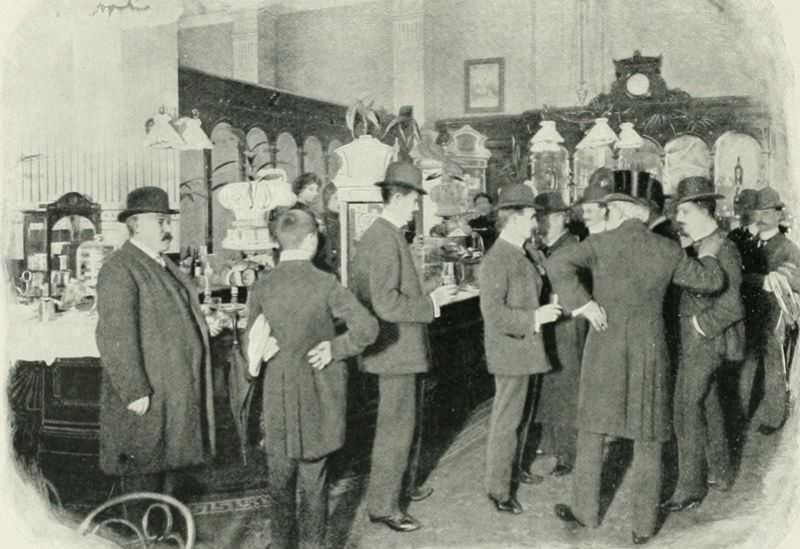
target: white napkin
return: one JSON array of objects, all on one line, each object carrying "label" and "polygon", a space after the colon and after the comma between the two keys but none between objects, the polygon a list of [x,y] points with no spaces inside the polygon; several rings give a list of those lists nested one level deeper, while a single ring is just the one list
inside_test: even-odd
[{"label": "white napkin", "polygon": [[263,314],[259,314],[252,326],[248,334],[248,346],[247,350],[248,366],[248,373],[253,377],[257,377],[261,369],[262,363],[271,359],[279,350],[277,342],[275,338],[271,336],[271,329],[269,324]]}]

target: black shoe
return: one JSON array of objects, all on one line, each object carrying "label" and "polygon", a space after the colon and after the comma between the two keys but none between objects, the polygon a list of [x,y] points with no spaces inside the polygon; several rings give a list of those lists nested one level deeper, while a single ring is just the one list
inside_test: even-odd
[{"label": "black shoe", "polygon": [[691,497],[682,500],[676,501],[671,500],[662,505],[663,509],[670,512],[678,512],[691,509],[699,506],[703,498],[699,497]]},{"label": "black shoe", "polygon": [[647,543],[651,538],[653,536],[640,536],[638,535],[634,532],[632,532],[632,540],[634,544],[639,545]]},{"label": "black shoe", "polygon": [[759,434],[766,435],[771,435],[779,431],[781,427],[771,427],[763,424],[759,426],[757,430]]},{"label": "black shoe", "polygon": [[540,475],[530,473],[526,471],[521,471],[517,474],[516,478],[520,483],[527,484],[539,484],[544,481],[544,477]]},{"label": "black shoe", "polygon": [[400,532],[411,532],[420,529],[422,526],[415,518],[405,513],[401,513],[397,515],[377,517],[370,515],[369,520],[373,523],[378,523],[383,524],[393,530]]},{"label": "black shoe", "polygon": [[426,499],[432,495],[435,490],[431,487],[418,487],[408,492],[408,498],[412,501],[418,502]]},{"label": "black shoe", "polygon": [[556,504],[554,507],[554,511],[557,517],[563,522],[568,525],[572,526],[585,527],[585,524],[576,517],[571,509],[568,505],[564,504]]},{"label": "black shoe", "polygon": [[550,475],[555,477],[559,477],[567,475],[572,472],[572,467],[568,465],[561,463],[557,463],[555,467],[551,472]]},{"label": "black shoe", "polygon": [[521,514],[524,511],[521,505],[514,497],[510,497],[507,501],[501,501],[493,496],[489,494],[489,499],[491,500],[495,507],[497,511],[517,515]]}]

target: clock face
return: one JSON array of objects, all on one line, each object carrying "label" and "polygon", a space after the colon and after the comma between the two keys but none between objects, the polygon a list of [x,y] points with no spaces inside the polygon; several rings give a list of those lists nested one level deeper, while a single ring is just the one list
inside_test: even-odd
[{"label": "clock face", "polygon": [[628,78],[626,82],[626,87],[627,91],[630,95],[638,97],[648,95],[650,91],[650,81],[648,77],[641,73],[635,73]]}]

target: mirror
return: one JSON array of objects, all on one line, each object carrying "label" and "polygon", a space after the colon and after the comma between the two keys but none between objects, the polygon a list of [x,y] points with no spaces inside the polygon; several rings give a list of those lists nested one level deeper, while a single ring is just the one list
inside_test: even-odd
[{"label": "mirror", "polygon": [[77,277],[77,249],[84,242],[93,240],[96,233],[96,228],[93,222],[85,216],[77,215],[70,215],[61,218],[52,226],[50,237],[50,258],[51,272],[60,271],[69,271],[72,277]]}]

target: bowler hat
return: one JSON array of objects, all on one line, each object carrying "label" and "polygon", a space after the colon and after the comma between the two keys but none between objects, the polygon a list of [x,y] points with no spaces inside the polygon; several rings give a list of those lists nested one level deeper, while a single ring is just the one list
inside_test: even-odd
[{"label": "bowler hat", "polygon": [[392,185],[407,188],[422,194],[427,194],[422,185],[422,173],[420,169],[408,162],[397,161],[390,163],[386,170],[384,180],[374,184],[381,187]]},{"label": "bowler hat", "polygon": [[511,184],[504,187],[495,207],[496,210],[507,208],[540,208],[540,206],[536,203],[534,193],[526,184]]},{"label": "bowler hat", "polygon": [[641,202],[628,194],[620,192],[614,192],[608,194],[602,198],[602,202],[606,204],[617,201],[632,203],[641,205]]},{"label": "bowler hat", "polygon": [[748,212],[754,209],[757,203],[757,190],[753,189],[742,189],[736,196],[734,199],[734,207],[741,212]]},{"label": "bowler hat", "polygon": [[757,210],[780,209],[784,207],[784,203],[781,200],[778,192],[770,187],[763,187],[757,191],[756,203],[753,209]]},{"label": "bowler hat", "polygon": [[126,201],[126,208],[118,214],[118,221],[123,222],[132,215],[143,213],[152,213],[175,214],[179,211],[169,208],[169,201],[167,193],[161,188],[150,186],[133,189],[127,196]]},{"label": "bowler hat", "polygon": [[584,190],[583,195],[579,203],[583,204],[592,203],[602,203],[605,196],[607,196],[611,191],[608,186],[604,186],[599,184],[589,184]]},{"label": "bowler hat", "polygon": [[678,184],[676,194],[674,198],[675,204],[679,204],[685,202],[706,199],[717,199],[724,198],[724,196],[715,192],[713,183],[710,179],[700,176],[693,176],[682,179]]},{"label": "bowler hat", "polygon": [[565,211],[570,209],[563,200],[561,193],[553,191],[549,191],[538,194],[534,199],[535,205],[546,214]]},{"label": "bowler hat", "polygon": [[663,192],[663,187],[660,181],[647,172],[639,172],[637,177],[636,188],[637,189],[636,196],[649,207],[654,207],[659,211],[663,210],[665,202],[665,196]]}]

